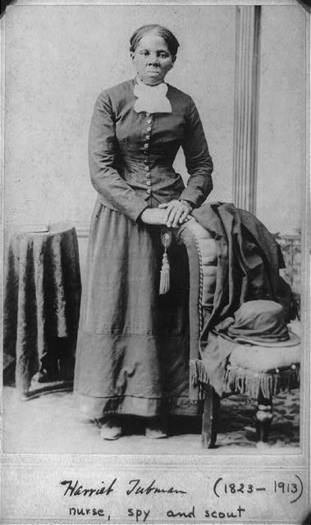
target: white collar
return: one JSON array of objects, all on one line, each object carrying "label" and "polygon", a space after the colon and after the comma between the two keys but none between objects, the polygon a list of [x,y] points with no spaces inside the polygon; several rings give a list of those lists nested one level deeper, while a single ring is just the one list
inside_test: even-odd
[{"label": "white collar", "polygon": [[145,84],[137,78],[135,83],[134,90],[134,94],[137,98],[135,103],[134,108],[136,112],[159,113],[172,113],[172,108],[170,102],[166,96],[168,89],[168,85],[163,82],[155,86],[149,86]]}]

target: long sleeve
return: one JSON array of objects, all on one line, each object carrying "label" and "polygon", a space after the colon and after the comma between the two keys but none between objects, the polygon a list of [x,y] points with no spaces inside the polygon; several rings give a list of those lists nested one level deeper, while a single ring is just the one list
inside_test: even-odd
[{"label": "long sleeve", "polygon": [[144,199],[136,194],[136,193],[119,174],[116,168],[117,154],[117,146],[115,132],[115,124],[110,100],[108,95],[103,92],[99,96],[96,101],[90,127],[89,138],[89,164],[91,181],[97,192],[113,205],[118,210],[134,221],[137,220],[142,212],[148,205]]},{"label": "long sleeve", "polygon": [[182,145],[183,150],[185,155],[186,165],[189,175],[187,186],[180,196],[180,199],[186,200],[193,204],[194,207],[199,207],[204,201],[213,188],[213,186],[211,174],[213,170],[213,165],[206,140],[202,124],[196,107],[192,99],[186,119],[186,123],[185,136]]}]

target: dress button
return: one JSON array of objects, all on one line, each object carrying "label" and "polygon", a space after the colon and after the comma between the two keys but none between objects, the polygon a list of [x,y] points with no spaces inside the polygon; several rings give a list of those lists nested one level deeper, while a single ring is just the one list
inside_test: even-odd
[{"label": "dress button", "polygon": [[149,145],[147,141],[145,144],[144,142],[144,149],[148,149]]},{"label": "dress button", "polygon": [[152,120],[150,117],[147,119],[147,123],[150,124],[151,124]]},{"label": "dress button", "polygon": [[[147,165],[148,165],[149,162],[148,159],[144,159],[144,164]],[[146,168],[145,167],[145,169],[146,169]]]},{"label": "dress button", "polygon": [[145,139],[149,141],[150,139],[150,134],[146,134]]},{"label": "dress button", "polygon": [[151,186],[151,181],[149,180],[146,181],[147,186]]},{"label": "dress button", "polygon": [[150,168],[147,164],[145,167],[145,171],[149,172],[150,170]]},{"label": "dress button", "polygon": [[152,128],[150,125],[145,129],[149,132],[150,132]]},{"label": "dress button", "polygon": [[151,190],[149,187],[146,191],[146,192],[149,196],[151,194]]}]

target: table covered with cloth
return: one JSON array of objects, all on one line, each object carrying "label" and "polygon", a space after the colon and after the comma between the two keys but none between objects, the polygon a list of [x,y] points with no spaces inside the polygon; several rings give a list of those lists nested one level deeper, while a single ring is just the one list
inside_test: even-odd
[{"label": "table covered with cloth", "polygon": [[285,266],[281,250],[273,235],[266,228],[252,213],[237,208],[231,203],[214,202],[216,203],[206,203],[192,212],[192,219],[180,228],[179,237],[186,247],[189,261],[189,308],[190,342],[190,395],[194,397],[199,396],[197,385],[210,384],[220,395],[226,391],[226,367],[228,360],[228,350],[225,345],[215,344],[215,338],[212,332],[217,325],[232,315],[246,301],[261,299],[273,300],[283,306],[287,323],[296,317],[297,310],[290,287],[280,275],[279,270]]},{"label": "table covered with cloth", "polygon": [[16,387],[21,394],[27,394],[30,388],[32,379],[38,375],[43,383],[72,380],[74,364],[74,357],[79,317],[81,286],[78,245],[75,228],[63,224],[53,226],[46,232],[26,232],[14,233],[10,240],[7,256],[4,292],[4,368],[14,370]]}]

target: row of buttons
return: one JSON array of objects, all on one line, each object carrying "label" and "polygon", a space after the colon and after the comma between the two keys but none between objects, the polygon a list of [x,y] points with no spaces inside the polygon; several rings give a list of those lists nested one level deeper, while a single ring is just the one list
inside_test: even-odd
[{"label": "row of buttons", "polygon": [[[146,114],[147,118],[146,123],[147,123],[145,139],[145,142],[143,147],[143,151],[145,155],[148,155],[149,151],[150,142],[152,125],[152,119],[151,115],[148,113]],[[152,191],[150,187],[151,187],[151,179],[149,162],[148,158],[144,160],[146,175],[146,182],[147,188],[146,193],[151,196]]]}]

